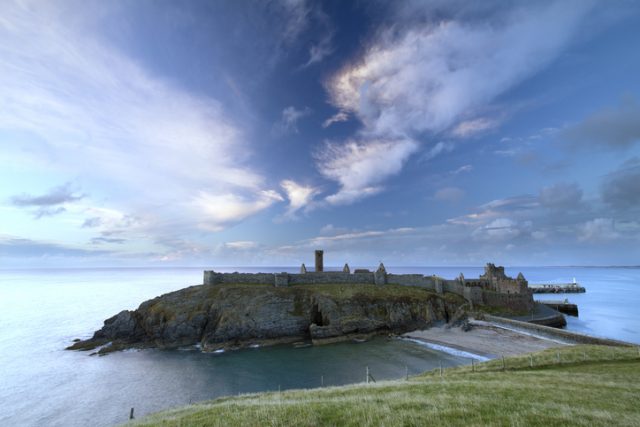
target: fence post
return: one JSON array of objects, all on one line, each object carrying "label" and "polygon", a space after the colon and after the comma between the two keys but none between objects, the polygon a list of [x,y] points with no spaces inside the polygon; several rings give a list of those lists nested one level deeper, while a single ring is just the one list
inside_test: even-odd
[{"label": "fence post", "polygon": [[503,371],[506,370],[506,364],[504,354],[502,354],[502,365]]},{"label": "fence post", "polygon": [[533,368],[533,356],[531,355],[529,356],[530,360],[530,368]]},{"label": "fence post", "polygon": [[406,381],[408,381],[409,376],[408,371],[408,367],[409,366],[405,365],[406,376],[405,376]]},{"label": "fence post", "polygon": [[439,362],[439,371],[441,379],[443,375],[442,365],[442,363],[440,360]]},{"label": "fence post", "polygon": [[560,355],[559,351],[556,352],[557,358],[557,363],[560,364],[561,362]]},{"label": "fence post", "polygon": [[366,382],[368,385],[369,381],[369,369],[367,365],[366,367]]},{"label": "fence post", "polygon": [[130,411],[129,419],[131,419],[129,420],[134,419],[134,410],[133,406],[130,410]]},{"label": "fence post", "polygon": [[471,359],[472,365],[472,372],[475,372],[475,361],[472,357]]},{"label": "fence post", "polygon": [[323,376],[321,376],[321,387],[324,387],[324,383]]}]

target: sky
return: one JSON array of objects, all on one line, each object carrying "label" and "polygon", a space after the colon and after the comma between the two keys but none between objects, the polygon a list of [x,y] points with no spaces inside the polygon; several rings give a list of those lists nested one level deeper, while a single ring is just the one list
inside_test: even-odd
[{"label": "sky", "polygon": [[0,2],[0,268],[158,266],[312,266],[313,249],[325,249],[325,265],[374,266],[380,261],[392,266],[480,266],[487,262],[516,266],[577,265],[640,265],[640,3],[635,1],[401,1],[186,1],[4,0]]}]

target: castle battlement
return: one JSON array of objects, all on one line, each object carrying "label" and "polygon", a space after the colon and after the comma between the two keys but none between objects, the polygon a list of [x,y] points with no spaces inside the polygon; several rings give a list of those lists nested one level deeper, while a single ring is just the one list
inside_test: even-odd
[{"label": "castle battlement", "polygon": [[347,263],[342,271],[323,271],[323,251],[315,251],[316,271],[308,271],[303,263],[298,274],[283,272],[277,273],[220,273],[212,270],[204,271],[203,283],[207,285],[224,284],[259,284],[279,287],[288,286],[321,284],[376,285],[395,285],[419,287],[441,294],[448,292],[462,296],[472,305],[483,305],[497,307],[506,307],[516,310],[530,310],[533,306],[532,293],[524,276],[520,273],[516,279],[506,276],[503,267],[488,263],[485,268],[485,273],[474,279],[466,279],[462,274],[456,279],[446,279],[433,275],[428,276],[420,274],[396,274],[388,273],[382,262],[376,271],[357,269],[352,273]]}]

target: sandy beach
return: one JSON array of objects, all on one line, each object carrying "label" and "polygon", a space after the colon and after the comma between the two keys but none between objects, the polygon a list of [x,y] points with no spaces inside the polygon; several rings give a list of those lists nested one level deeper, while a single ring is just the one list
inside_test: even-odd
[{"label": "sandy beach", "polygon": [[560,341],[541,337],[535,337],[528,334],[502,328],[486,322],[472,321],[472,329],[466,332],[459,328],[434,327],[429,329],[409,332],[402,335],[404,337],[453,348],[486,357],[493,358],[503,356],[511,356],[543,350],[549,348],[570,345]]}]

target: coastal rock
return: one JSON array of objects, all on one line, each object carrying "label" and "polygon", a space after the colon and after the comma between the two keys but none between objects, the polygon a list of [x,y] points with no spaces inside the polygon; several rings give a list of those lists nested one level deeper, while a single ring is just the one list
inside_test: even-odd
[{"label": "coastal rock", "polygon": [[90,339],[74,343],[68,349],[87,350],[102,346],[101,353],[128,348],[159,347],[170,348],[199,344],[205,352],[225,348],[239,348],[254,344],[269,344],[311,339],[315,342],[329,339],[334,340],[356,334],[389,333],[400,333],[419,328],[426,328],[437,322],[444,322],[464,304],[464,299],[454,295],[441,296],[423,289],[399,286],[349,285],[312,285],[281,287],[233,284],[229,285],[207,285],[193,286],[146,301],[135,311],[123,311],[105,321],[103,327]]}]

